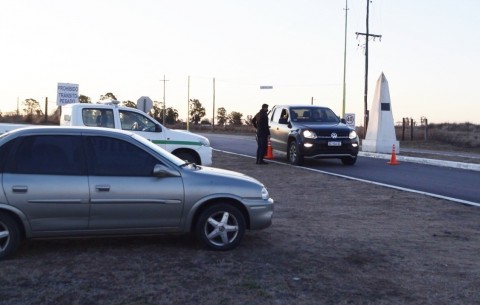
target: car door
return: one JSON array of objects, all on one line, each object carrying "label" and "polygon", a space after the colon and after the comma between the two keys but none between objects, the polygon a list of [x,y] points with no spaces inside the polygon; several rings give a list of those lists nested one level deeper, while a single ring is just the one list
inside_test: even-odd
[{"label": "car door", "polygon": [[183,182],[181,177],[153,177],[153,169],[156,163],[161,165],[161,161],[144,149],[126,140],[109,137],[93,136],[85,136],[85,142],[88,148],[89,162],[89,178],[91,198],[90,223],[90,229],[110,229],[176,227],[179,225],[183,210],[184,194]]},{"label": "car door", "polygon": [[278,151],[285,152],[287,151],[287,145],[289,129],[288,124],[289,120],[289,116],[288,109],[281,107],[277,107],[272,114],[270,122],[269,121],[271,138],[272,148]]},{"label": "car door", "polygon": [[89,208],[89,191],[85,160],[82,149],[80,135],[33,135],[14,139],[3,174],[3,190],[9,204],[21,210],[27,217],[33,232],[44,231],[56,232],[61,231],[83,230],[88,228]]}]

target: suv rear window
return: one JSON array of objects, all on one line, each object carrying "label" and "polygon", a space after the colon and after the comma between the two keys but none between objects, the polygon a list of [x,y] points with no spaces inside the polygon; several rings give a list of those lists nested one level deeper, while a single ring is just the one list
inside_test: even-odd
[{"label": "suv rear window", "polygon": [[109,109],[92,109],[86,108],[82,110],[82,118],[84,126],[95,127],[101,127],[114,128],[114,121],[113,110]]}]

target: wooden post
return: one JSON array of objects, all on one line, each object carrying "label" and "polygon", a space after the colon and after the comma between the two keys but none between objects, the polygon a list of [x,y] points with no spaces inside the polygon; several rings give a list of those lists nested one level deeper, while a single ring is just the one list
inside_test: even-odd
[{"label": "wooden post", "polygon": [[47,122],[48,122],[48,97],[46,97],[45,100],[45,108],[44,121]]}]

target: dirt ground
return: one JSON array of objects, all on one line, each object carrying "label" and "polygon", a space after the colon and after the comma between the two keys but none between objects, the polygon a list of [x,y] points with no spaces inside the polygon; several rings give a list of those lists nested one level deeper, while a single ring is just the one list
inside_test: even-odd
[{"label": "dirt ground", "polygon": [[13,258],[0,262],[0,304],[16,305],[35,304],[183,304],[457,304],[480,304],[480,208],[466,206],[448,201],[327,175],[281,164],[255,165],[252,159],[214,151],[214,166],[235,170],[257,178],[265,184],[276,202],[273,226],[265,230],[248,232],[238,249],[228,252],[216,252],[203,250],[190,235],[164,235],[160,236],[65,240],[40,240],[27,242]]}]

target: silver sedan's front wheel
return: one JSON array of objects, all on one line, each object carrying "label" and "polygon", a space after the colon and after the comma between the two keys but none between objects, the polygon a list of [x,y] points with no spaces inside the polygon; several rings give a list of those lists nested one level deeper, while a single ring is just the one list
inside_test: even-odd
[{"label": "silver sedan's front wheel", "polygon": [[235,207],[228,204],[217,204],[209,208],[202,212],[197,223],[196,230],[198,239],[207,247],[214,250],[229,250],[235,248],[240,242],[245,232],[246,226],[243,214]]}]

